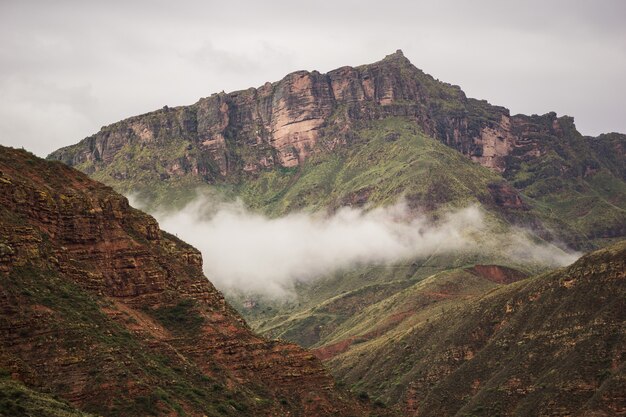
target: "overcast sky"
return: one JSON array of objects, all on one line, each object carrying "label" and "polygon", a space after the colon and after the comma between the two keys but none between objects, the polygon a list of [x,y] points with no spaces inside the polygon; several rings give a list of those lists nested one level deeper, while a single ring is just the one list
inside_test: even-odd
[{"label": "overcast sky", "polygon": [[513,113],[542,114],[550,111],[574,116],[579,130],[591,135],[612,131],[626,131],[626,0],[428,1],[248,1],[63,1],[0,0],[0,144],[27,148],[42,157],[58,147],[69,145],[99,130],[101,126],[162,107],[189,104],[214,92],[238,90],[281,79],[287,73],[301,69],[325,71],[344,65],[357,65],[376,61],[399,48],[419,68],[441,80],[460,85],[468,95],[508,107]]}]

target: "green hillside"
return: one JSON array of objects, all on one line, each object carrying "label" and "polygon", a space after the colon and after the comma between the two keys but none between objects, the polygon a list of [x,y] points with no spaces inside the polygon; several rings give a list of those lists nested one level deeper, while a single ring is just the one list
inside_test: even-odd
[{"label": "green hillside", "polygon": [[432,416],[555,415],[619,415],[626,410],[626,375],[624,365],[626,306],[626,241],[582,258],[570,267],[519,281],[508,285],[498,285],[460,271],[438,274],[373,305],[346,323],[334,342],[335,352],[327,348],[323,354],[335,354],[328,363],[341,380],[390,402],[403,402],[409,415]]}]

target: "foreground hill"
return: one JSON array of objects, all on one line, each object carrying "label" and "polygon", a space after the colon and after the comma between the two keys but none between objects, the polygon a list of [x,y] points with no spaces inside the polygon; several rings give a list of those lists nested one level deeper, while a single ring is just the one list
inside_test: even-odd
[{"label": "foreground hill", "polygon": [[296,415],[307,416],[367,414],[367,407],[336,388],[331,377],[312,354],[292,344],[267,340],[256,336],[203,275],[201,256],[196,249],[160,230],[154,218],[130,207],[126,198],[63,164],[44,161],[26,152],[0,147],[0,361],[2,394],[0,412],[14,415],[24,410],[32,415],[80,415],[71,408],[100,415]]},{"label": "foreground hill", "polygon": [[[228,194],[242,196],[248,205],[277,214],[321,203],[317,200],[333,189],[333,196],[324,205],[377,203],[409,194],[428,207],[454,202],[457,195],[445,192],[469,186],[473,194],[491,194],[503,207],[524,207],[532,212],[506,216],[509,220],[544,229],[544,237],[553,234],[575,248],[593,248],[608,240],[626,236],[626,136],[617,134],[588,138],[577,132],[572,119],[551,113],[541,116],[510,115],[507,109],[467,97],[459,87],[440,82],[415,67],[399,51],[376,63],[355,67],[343,67],[325,74],[303,71],[290,74],[280,81],[242,91],[214,94],[189,106],[164,109],[115,123],[75,145],[58,150],[48,157],[72,165],[122,192],[138,192],[153,203],[189,200],[195,188],[209,184]],[[418,176],[401,152],[392,151],[394,139],[407,128],[420,135],[437,140],[495,173],[474,185],[474,177],[440,178],[434,200],[427,197],[428,190],[412,189],[414,179],[430,175],[426,165]],[[337,177],[338,165],[351,164],[344,157],[368,144],[373,136],[388,143],[379,146],[375,154],[351,163],[354,168]],[[394,164],[405,169],[380,177],[388,167],[394,170]],[[450,172],[463,171],[456,163],[446,165]],[[428,159],[441,162],[435,154]]]},{"label": "foreground hill", "polygon": [[492,282],[494,275],[476,276],[476,270],[437,274],[395,295],[395,300],[386,299],[370,307],[364,314],[376,323],[355,328],[353,324],[365,322],[358,317],[346,326],[342,337],[318,352],[319,357],[330,358],[329,364],[340,379],[391,402],[402,401],[408,416],[626,416],[626,240],[605,249],[586,255],[569,267],[504,285]]}]

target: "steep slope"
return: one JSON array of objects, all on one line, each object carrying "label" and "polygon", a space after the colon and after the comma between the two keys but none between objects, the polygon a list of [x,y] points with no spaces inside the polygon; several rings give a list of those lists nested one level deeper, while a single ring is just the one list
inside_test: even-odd
[{"label": "steep slope", "polygon": [[311,354],[292,344],[266,340],[254,335],[241,318],[202,274],[202,259],[197,250],[161,230],[153,218],[129,206],[126,199],[109,188],[62,164],[42,161],[27,152],[1,147],[0,157],[0,369],[33,390],[61,397],[80,410],[103,415],[358,415],[367,414],[367,407],[336,389],[332,379]]},{"label": "steep slope", "polygon": [[[278,200],[290,190],[289,174],[298,173],[307,160],[317,155],[331,160],[334,153],[346,147],[360,146],[360,130],[371,122],[391,118],[402,118],[423,133],[455,149],[472,160],[504,176],[510,184],[493,186],[491,190],[501,195],[504,203],[517,200],[516,189],[529,197],[526,204],[536,209],[539,220],[555,231],[557,237],[578,248],[594,247],[626,233],[626,186],[623,174],[625,136],[616,134],[587,139],[577,132],[572,119],[551,113],[541,116],[510,115],[507,109],[466,97],[460,88],[436,80],[415,67],[399,51],[378,62],[353,68],[343,67],[325,74],[301,71],[290,74],[281,81],[242,91],[214,94],[190,106],[164,109],[118,122],[77,144],[54,152],[50,157],[74,166],[122,192],[139,192],[155,203],[189,200],[193,188],[209,183],[239,195],[239,186],[275,187],[270,190]],[[264,179],[268,174],[283,179],[268,185]],[[366,202],[370,198],[362,192],[357,199]],[[606,153],[610,147],[618,153]],[[250,204],[259,203],[252,197]]]},{"label": "steep slope", "polygon": [[[330,363],[341,380],[377,395],[388,401],[404,401],[406,415],[417,416],[557,416],[626,416],[626,240],[607,248],[585,256],[569,267],[499,287],[464,272],[438,274],[394,296],[407,298],[408,302],[395,303],[385,300],[372,306],[366,314],[371,318],[380,317],[391,329],[381,329],[384,336],[372,335],[373,326],[357,327],[345,326],[344,341],[318,351],[319,356],[333,357]],[[393,310],[393,306],[402,306],[404,316]],[[475,297],[478,288],[484,295]],[[355,323],[364,323],[355,316]]]}]

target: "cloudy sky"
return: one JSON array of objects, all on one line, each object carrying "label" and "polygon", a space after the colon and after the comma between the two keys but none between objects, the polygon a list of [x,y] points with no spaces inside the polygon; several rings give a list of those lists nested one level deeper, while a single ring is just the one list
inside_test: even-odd
[{"label": "cloudy sky", "polygon": [[461,0],[311,1],[138,1],[0,0],[0,144],[24,147],[42,156],[61,146],[72,144],[112,122],[162,107],[189,104],[214,92],[238,90],[280,79],[289,72],[301,69],[327,71],[343,65],[356,65],[376,61],[399,48],[418,67],[439,79],[462,86],[467,95],[509,107],[513,113],[541,114],[550,111],[575,116],[577,126],[585,135],[611,131],[626,132],[626,2],[619,0],[539,0],[514,1],[492,0],[466,1]]}]

